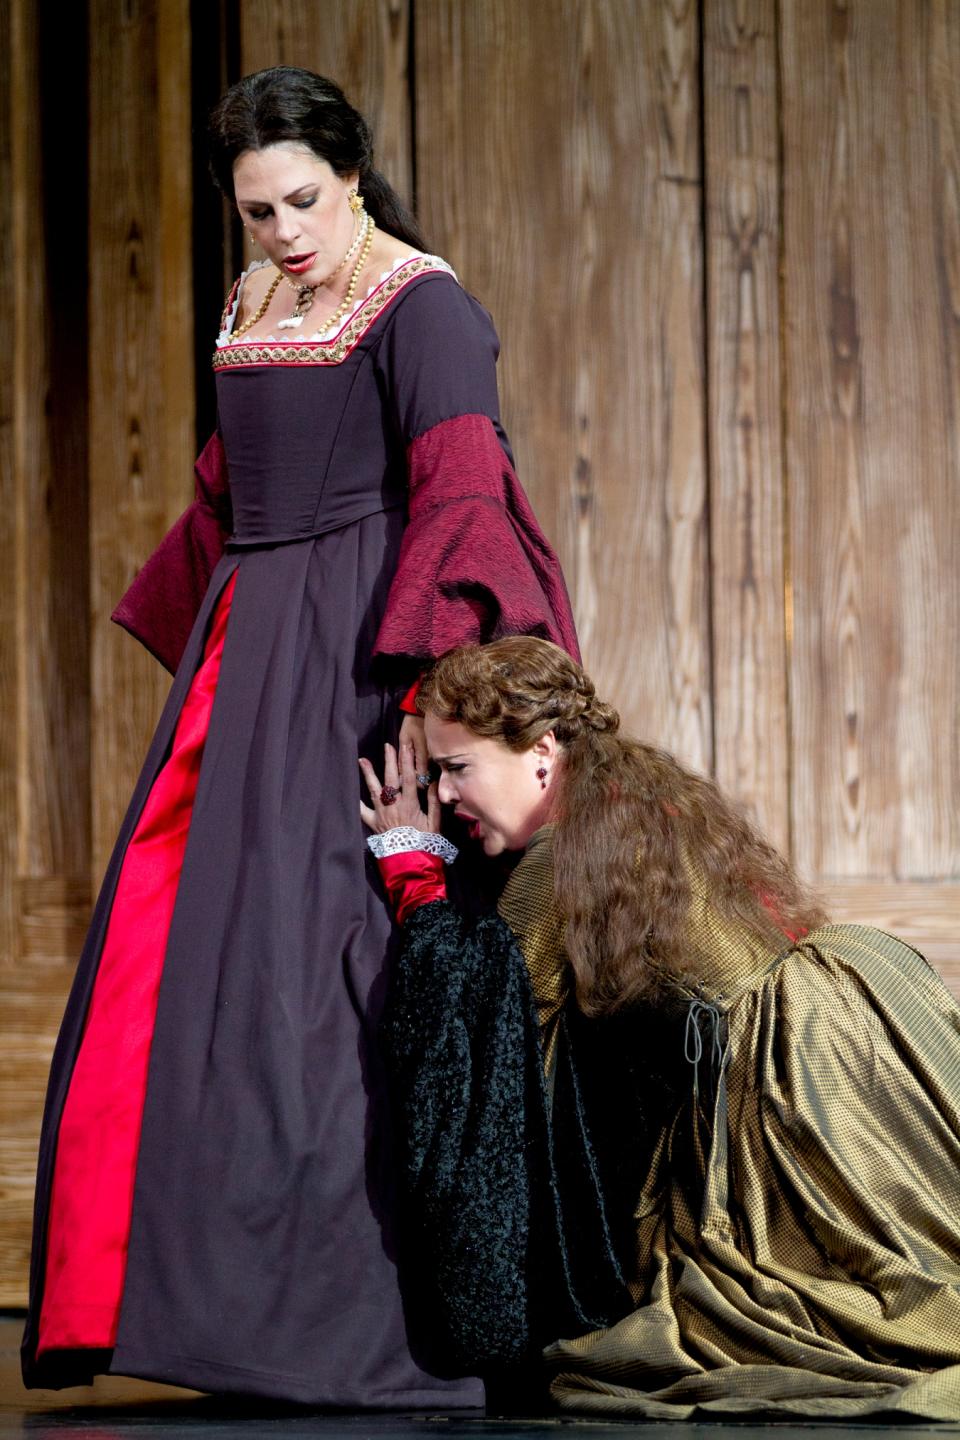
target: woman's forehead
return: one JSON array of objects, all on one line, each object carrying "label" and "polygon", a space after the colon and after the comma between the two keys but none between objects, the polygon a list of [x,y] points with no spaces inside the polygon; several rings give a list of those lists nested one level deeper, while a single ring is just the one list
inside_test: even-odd
[{"label": "woman's forehead", "polygon": [[317,156],[308,146],[293,142],[280,142],[259,149],[242,151],[234,163],[233,170],[235,184],[264,184],[285,186],[291,189],[297,183],[304,184],[321,176],[332,172],[328,162]]},{"label": "woman's forehead", "polygon": [[425,717],[425,731],[428,748],[432,757],[436,759],[444,759],[472,752],[496,743],[471,731],[457,721],[444,720],[428,713]]}]

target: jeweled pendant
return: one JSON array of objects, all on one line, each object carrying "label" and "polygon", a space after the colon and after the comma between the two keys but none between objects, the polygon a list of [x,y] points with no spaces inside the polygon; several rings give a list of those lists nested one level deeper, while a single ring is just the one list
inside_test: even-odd
[{"label": "jeweled pendant", "polygon": [[299,328],[303,321],[303,315],[291,315],[290,317],[277,321],[277,328],[283,329],[290,328]]}]

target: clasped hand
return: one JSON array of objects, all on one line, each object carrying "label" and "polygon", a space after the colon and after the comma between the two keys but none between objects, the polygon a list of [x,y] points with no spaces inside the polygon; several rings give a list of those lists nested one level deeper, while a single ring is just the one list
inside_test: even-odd
[{"label": "clasped hand", "polygon": [[[372,805],[360,804],[362,820],[372,830],[381,833],[400,826],[407,826],[426,832],[437,833],[440,829],[440,806],[437,783],[433,781],[425,791],[427,807],[425,812],[421,804],[421,789],[418,785],[415,752],[412,742],[401,738],[399,754],[389,742],[384,748],[384,778],[381,782],[372,763],[361,757],[359,763],[371,797]],[[396,799],[387,803],[381,796],[381,791],[389,794],[391,790],[396,792]]]}]

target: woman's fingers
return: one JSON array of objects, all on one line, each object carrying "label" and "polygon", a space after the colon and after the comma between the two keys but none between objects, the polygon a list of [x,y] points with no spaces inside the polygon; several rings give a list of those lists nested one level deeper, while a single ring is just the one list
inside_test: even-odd
[{"label": "woman's fingers", "polygon": [[415,750],[413,744],[403,739],[400,745],[400,783],[407,795],[416,795],[417,791]]},{"label": "woman's fingers", "polygon": [[371,796],[376,800],[380,797],[381,783],[377,775],[371,762],[362,756],[359,760],[359,764]]},{"label": "woman's fingers", "polygon": [[426,812],[421,806],[421,796],[424,792],[417,782],[418,763],[414,744],[408,741],[401,744],[401,777],[405,796],[416,796],[417,828],[439,831],[440,825],[440,811],[436,784],[431,785],[426,792]]},{"label": "woman's fingers", "polygon": [[440,831],[441,810],[438,793],[438,784],[434,781],[430,786],[427,792],[427,818],[429,829],[435,832]]},{"label": "woman's fingers", "polygon": [[420,799],[421,791],[417,784],[417,774],[420,763],[417,758],[414,743],[405,742],[401,744],[401,777],[405,796],[415,796],[418,817],[415,822],[419,828],[438,833],[440,829],[440,805],[438,795],[438,788],[435,782],[430,785],[426,792],[426,812],[421,808]]},{"label": "woman's fingers", "polygon": [[[423,831],[440,832],[440,807],[437,785],[433,782],[426,793],[427,807],[425,813],[422,807],[417,779],[419,761],[413,740],[401,739],[399,754],[389,742],[384,748],[384,780],[382,784],[373,765],[366,757],[359,757],[359,764],[372,801],[372,806],[360,804],[361,818],[370,829],[381,832],[399,826],[410,826]],[[392,792],[394,798],[383,800],[384,792]]]},{"label": "woman's fingers", "polygon": [[424,720],[422,716],[406,714],[403,719],[400,731],[400,741],[409,741],[413,744],[415,768],[422,773],[427,769],[428,755],[426,743]]},{"label": "woman's fingers", "polygon": [[389,742],[384,745],[384,785],[399,789],[401,782],[398,770],[398,763],[397,752]]},{"label": "woman's fingers", "polygon": [[380,788],[380,782],[372,765],[367,759],[360,757],[359,762],[362,774],[367,785],[370,795],[374,802],[374,807],[367,806],[361,800],[360,805],[361,820],[372,830],[378,830],[380,827],[376,808],[374,808],[379,800]]}]

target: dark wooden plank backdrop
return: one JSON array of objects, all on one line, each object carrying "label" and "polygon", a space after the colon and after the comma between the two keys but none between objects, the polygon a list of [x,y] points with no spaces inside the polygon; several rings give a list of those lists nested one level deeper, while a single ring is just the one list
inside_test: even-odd
[{"label": "dark wooden plank backdrop", "polygon": [[[85,136],[85,30],[82,13],[59,16],[59,46],[43,47],[40,33],[52,7],[10,0],[2,7],[3,97],[3,333],[8,339],[8,364],[3,367],[2,434],[2,574],[0,661],[0,803],[3,817],[0,868],[2,1039],[0,1047],[0,1111],[3,1117],[3,1161],[0,1167],[0,1304],[21,1298],[27,1252],[37,1125],[55,1031],[87,920],[90,896],[90,777],[86,359],[86,167],[66,143],[71,132]],[[61,98],[60,118],[40,108],[40,93],[54,89]]]},{"label": "dark wooden plank backdrop", "polygon": [[502,338],[501,383],[505,422],[515,444],[519,473],[562,560],[576,608],[584,655],[601,688],[615,694],[630,724],[646,735],[666,737],[694,763],[708,769],[711,759],[703,338],[698,16],[692,0],[642,7],[620,4],[515,5],[506,0],[426,0],[416,5],[417,156],[420,208],[429,236],[492,313]]},{"label": "dark wooden plank backdrop", "polygon": [[349,3],[327,3],[319,6],[312,0],[293,0],[279,5],[272,0],[241,0],[239,11],[240,66],[242,74],[276,65],[303,66],[335,80],[372,125],[376,141],[376,163],[409,205],[413,200],[411,129],[411,78],[408,66],[412,17],[410,0],[353,0]]},{"label": "dark wooden plank backdrop", "polygon": [[[107,618],[114,601],[190,495],[195,410],[207,427],[213,382],[193,360],[208,355],[236,235],[193,163],[210,97],[236,74],[276,63],[302,64],[336,77],[376,127],[380,167],[418,208],[429,240],[493,314],[502,338],[501,393],[520,473],[567,570],[587,662],[632,727],[715,774],[824,887],[837,918],[873,920],[913,938],[960,989],[958,677],[960,514],[960,0],[323,0],[159,0],[89,0],[73,7],[0,0],[0,324],[13,338],[12,363],[0,380],[0,689],[0,986],[5,1041],[0,1056],[0,1305],[23,1302],[33,1161],[45,1070],[91,901],[168,681]],[[77,123],[39,125],[55,92]]]},{"label": "dark wooden plank backdrop", "polygon": [[90,482],[91,614],[93,862],[96,875],[101,874],[170,679],[154,660],[108,621],[115,602],[190,497],[194,451],[193,294],[191,270],[190,37],[188,0],[90,0],[90,189],[99,201],[90,209]]}]

